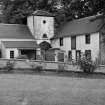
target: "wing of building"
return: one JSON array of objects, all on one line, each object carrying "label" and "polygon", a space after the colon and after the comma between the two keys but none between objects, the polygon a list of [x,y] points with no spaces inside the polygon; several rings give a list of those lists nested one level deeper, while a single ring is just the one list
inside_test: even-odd
[{"label": "wing of building", "polygon": [[29,26],[24,25],[14,24],[2,24],[1,22],[0,27],[0,48],[1,48],[0,52],[0,56],[3,58],[15,58],[19,56],[20,54],[25,55],[25,53],[28,57],[29,58],[35,58],[36,54],[35,56],[36,48],[37,50],[38,46],[35,40],[35,39],[31,33],[28,27]]},{"label": "wing of building", "polygon": [[105,49],[103,41],[105,33],[105,27],[104,18],[101,18],[101,15],[96,15],[98,16],[92,16],[80,19],[77,19],[66,23],[59,28],[54,36],[51,40],[52,40],[52,47],[55,48],[60,48],[62,50],[66,51],[66,56],[69,61],[73,59],[73,60],[77,60],[81,57],[82,53],[93,60],[94,60],[98,59],[102,61],[105,60]]}]

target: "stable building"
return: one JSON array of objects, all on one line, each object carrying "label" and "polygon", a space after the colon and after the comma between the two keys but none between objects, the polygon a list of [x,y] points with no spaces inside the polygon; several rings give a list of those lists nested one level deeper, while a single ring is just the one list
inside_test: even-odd
[{"label": "stable building", "polygon": [[105,61],[105,39],[103,42],[103,40],[105,37],[105,30],[104,19],[99,17],[101,17],[101,15],[96,15],[98,16],[92,16],[84,18],[74,20],[66,23],[59,28],[54,36],[51,40],[51,44],[53,48],[60,48],[62,50],[66,51],[66,57],[68,61],[75,60],[79,60],[77,59],[81,58],[82,53],[83,54],[85,54],[85,56],[89,57],[93,60],[95,61],[97,59],[101,61],[101,62]]},{"label": "stable building", "polygon": [[30,60],[31,58],[34,59],[36,58],[36,51],[38,47],[38,46],[35,40],[30,31],[26,25],[12,24],[0,24],[0,57],[3,58],[9,59],[12,58],[16,58],[21,55],[26,55]]}]

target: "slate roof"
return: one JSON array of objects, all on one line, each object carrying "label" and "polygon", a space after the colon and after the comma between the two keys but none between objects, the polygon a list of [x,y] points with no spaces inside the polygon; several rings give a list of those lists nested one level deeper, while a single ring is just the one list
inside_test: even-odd
[{"label": "slate roof", "polygon": [[25,25],[13,24],[2,24],[1,22],[0,27],[0,38],[8,38],[12,39],[10,38],[15,39],[34,39],[34,38],[28,28],[29,27]]},{"label": "slate roof", "polygon": [[31,15],[38,16],[42,16],[53,17],[54,15],[46,11],[41,10],[37,10]]},{"label": "slate roof", "polygon": [[65,37],[70,36],[77,35],[81,35],[85,34],[98,32],[103,26],[104,22],[103,24],[103,19],[101,18],[97,18],[95,19],[96,16],[92,16],[84,18],[80,19],[77,19],[64,24],[64,25],[61,26],[57,31],[57,32],[53,38]]},{"label": "slate roof", "polygon": [[17,48],[22,49],[20,48],[25,49],[33,49],[38,48],[38,46],[36,42],[34,41],[2,41],[3,45],[7,48]]}]

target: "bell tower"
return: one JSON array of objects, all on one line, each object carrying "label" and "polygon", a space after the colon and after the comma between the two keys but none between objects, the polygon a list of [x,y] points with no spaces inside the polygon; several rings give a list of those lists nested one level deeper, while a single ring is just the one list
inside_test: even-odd
[{"label": "bell tower", "polygon": [[40,10],[36,10],[38,11],[35,11],[32,15],[27,18],[27,24],[31,32],[38,44],[40,44],[40,43],[45,41],[49,43],[50,43],[50,37],[51,39],[54,35],[54,17],[51,13],[44,11]]}]

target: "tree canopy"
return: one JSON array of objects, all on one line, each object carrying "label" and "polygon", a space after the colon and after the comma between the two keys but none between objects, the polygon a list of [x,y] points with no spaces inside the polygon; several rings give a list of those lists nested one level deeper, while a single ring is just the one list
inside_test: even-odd
[{"label": "tree canopy", "polygon": [[7,23],[25,24],[26,24],[27,16],[28,16],[36,10],[44,10],[53,13],[55,15],[56,25],[58,26],[67,21],[69,21],[76,18],[80,18],[88,16],[95,15],[98,13],[105,13],[105,0],[0,0],[3,9],[3,13],[5,17]]}]

